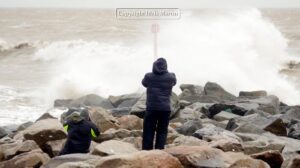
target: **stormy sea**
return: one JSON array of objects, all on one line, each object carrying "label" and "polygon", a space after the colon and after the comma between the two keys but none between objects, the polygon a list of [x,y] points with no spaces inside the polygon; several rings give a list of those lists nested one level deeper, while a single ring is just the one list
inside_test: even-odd
[{"label": "stormy sea", "polygon": [[228,91],[236,95],[241,91],[264,90],[279,97],[281,101],[289,105],[300,104],[299,68],[300,46],[300,9],[217,9],[181,10],[181,19],[173,20],[118,20],[115,15],[115,9],[7,9],[2,8],[0,14],[0,126],[14,125],[36,120],[40,115],[48,111],[55,116],[60,116],[62,109],[53,109],[54,99],[74,99],[89,94],[96,94],[103,97],[133,93],[141,93],[145,90],[141,85],[141,80],[146,72],[151,71],[153,60],[153,35],[150,27],[154,23],[161,25],[158,35],[158,56],[166,58],[169,65],[169,70],[176,73],[178,84],[174,89],[175,93],[180,93],[179,84],[186,83],[203,85],[208,81],[215,82],[221,85]]}]

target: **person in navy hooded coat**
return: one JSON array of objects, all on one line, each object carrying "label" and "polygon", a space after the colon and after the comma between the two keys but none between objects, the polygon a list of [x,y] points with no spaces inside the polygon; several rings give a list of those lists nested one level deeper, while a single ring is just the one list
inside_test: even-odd
[{"label": "person in navy hooded coat", "polygon": [[171,111],[171,107],[170,102],[172,91],[173,86],[176,85],[176,77],[174,73],[168,72],[167,61],[163,58],[158,58],[153,64],[153,68],[151,73],[147,73],[142,81],[143,86],[147,88],[147,92],[146,111],[144,118],[143,136],[142,149],[145,150],[149,150],[153,149],[153,144],[155,132],[156,132],[155,149],[163,149],[166,142],[169,122],[169,118]]}]

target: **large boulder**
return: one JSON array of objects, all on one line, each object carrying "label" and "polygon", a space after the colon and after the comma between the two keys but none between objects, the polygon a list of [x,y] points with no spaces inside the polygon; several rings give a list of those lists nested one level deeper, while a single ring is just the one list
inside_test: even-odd
[{"label": "large boulder", "polygon": [[90,117],[92,121],[98,128],[100,130],[103,132],[111,128],[115,128],[115,129],[119,128],[119,124],[116,118],[115,118],[111,115],[109,113],[106,109],[99,107],[94,107],[89,109]]},{"label": "large boulder", "polygon": [[35,123],[23,131],[22,132],[23,135],[26,140],[34,140],[40,147],[49,141],[51,141],[63,139],[67,137],[66,133],[63,128],[62,124],[56,119],[43,119],[45,120],[40,120]]},{"label": "large boulder", "polygon": [[184,109],[180,110],[176,116],[173,120],[173,121],[184,122],[188,121],[189,120],[200,120],[200,119],[203,114],[198,111],[193,109],[189,107],[185,107]]},{"label": "large boulder", "polygon": [[143,120],[138,117],[134,115],[127,115],[123,116],[117,119],[120,125],[120,129],[121,128],[129,130],[138,130],[143,129]]},{"label": "large boulder", "polygon": [[204,90],[204,94],[210,96],[216,97],[222,100],[227,100],[229,101],[236,100],[236,96],[233,95],[225,90],[219,85],[216,83],[211,82],[207,82],[205,85]]},{"label": "large boulder", "polygon": [[226,128],[235,132],[252,133],[263,133],[264,131],[268,131],[276,135],[283,136],[287,136],[287,132],[286,125],[283,121],[279,116],[272,116],[268,114],[262,113],[256,113],[254,114],[253,114],[241,117],[237,117],[233,119],[229,120],[229,121]]},{"label": "large boulder", "polygon": [[0,162],[6,159],[5,158],[6,153],[5,155],[6,150],[8,150],[12,148],[14,148],[18,146],[21,146],[19,145],[23,142],[21,141],[15,141],[7,137],[8,138],[4,137],[6,138],[2,138],[0,144]]},{"label": "large boulder", "polygon": [[141,96],[141,94],[127,94],[129,95],[113,96],[109,96],[108,100],[109,100],[114,107],[131,107],[138,101]]},{"label": "large boulder", "polygon": [[269,95],[271,96],[262,97],[256,98],[258,99],[252,99],[248,101],[252,103],[256,103],[260,106],[256,109],[261,110],[268,113],[273,115],[275,114],[279,114],[280,101],[279,101],[278,97],[277,97],[273,95]]},{"label": "large boulder", "polygon": [[[143,118],[146,111],[146,99],[147,97],[145,92],[137,102],[132,108],[130,112],[130,114],[135,115],[141,118]],[[171,100],[171,112],[170,116],[171,118],[175,116],[175,115],[178,111],[180,108],[179,104],[178,97],[175,93],[172,93]]]},{"label": "large boulder", "polygon": [[39,149],[39,146],[35,143],[37,142],[30,140],[28,140],[21,143],[18,143],[17,145],[11,148],[9,148],[3,151],[4,153],[4,159],[7,160],[8,160],[19,154],[24,153],[35,150],[35,149]]},{"label": "large boulder", "polygon": [[184,135],[189,136],[193,135],[194,132],[202,128],[203,127],[201,121],[202,120],[190,120],[186,122],[181,126],[177,128],[176,129],[177,132]]},{"label": "large boulder", "polygon": [[173,140],[173,145],[176,146],[208,146],[208,142],[207,142],[203,140],[201,140],[192,136],[186,136],[182,135],[178,137]]},{"label": "large boulder", "polygon": [[294,139],[286,137],[279,136],[266,132],[267,133],[258,134],[236,133],[235,134],[241,138],[242,138],[244,142],[243,143],[244,152],[247,154],[252,154],[270,150],[276,150],[281,152],[284,159],[288,159],[292,158],[300,153],[300,145],[299,140]]},{"label": "large boulder", "polygon": [[206,103],[216,103],[221,101],[221,99],[217,97],[206,95],[204,95],[203,91],[204,91],[203,87],[198,85],[188,84],[184,84],[180,85],[180,90],[181,88],[182,92],[179,96],[180,101],[185,101],[191,103],[199,102]]},{"label": "large boulder", "polygon": [[30,168],[39,167],[41,166],[50,160],[49,156],[41,151],[40,149],[39,149],[28,152],[24,153],[23,153],[14,157],[8,161],[0,162],[0,168]]},{"label": "large boulder", "polygon": [[105,156],[119,154],[127,154],[139,151],[132,145],[132,144],[120,141],[114,140],[110,140],[108,141],[103,142],[100,144],[96,145],[93,151],[92,150],[92,154],[101,156]]},{"label": "large boulder", "polygon": [[67,154],[69,155],[64,155],[55,157],[53,158],[48,162],[44,165],[43,164],[42,168],[55,168],[65,163],[78,163],[83,161],[87,161],[91,160],[91,161],[95,162],[100,159],[102,158],[99,156],[87,154]]},{"label": "large boulder", "polygon": [[163,151],[165,151],[170,154],[178,158],[184,167],[189,167],[193,168],[202,167],[227,167],[227,159],[224,152],[218,149],[212,148],[205,146],[175,146],[177,147],[168,148]]},{"label": "large boulder", "polygon": [[201,129],[198,130],[192,135],[200,139],[202,139],[208,141],[216,141],[222,139],[224,139],[229,141],[233,143],[240,143],[242,142],[241,138],[240,138],[233,133],[222,128],[214,126],[214,125],[209,124],[207,125]]},{"label": "large boulder", "polygon": [[209,142],[209,146],[211,147],[220,149],[225,152],[230,152],[228,151],[237,152],[242,152],[243,150],[243,148],[242,143],[226,139],[219,139],[221,140],[217,140]]},{"label": "large boulder", "polygon": [[251,156],[252,158],[261,160],[267,163],[268,163],[271,168],[281,168],[281,166],[284,160],[280,152],[278,151],[274,151],[270,150],[270,151],[261,152],[261,153],[252,154]]},{"label": "large boulder", "polygon": [[247,159],[242,159],[237,161],[228,168],[270,168],[270,166],[266,163],[260,160],[258,160],[249,158]]},{"label": "large boulder", "polygon": [[129,154],[115,155],[104,157],[96,164],[96,168],[110,168],[114,167],[131,168],[141,168],[139,167],[148,168],[154,168],[152,167],[159,168],[184,168],[181,164],[178,160],[178,159],[167,153],[163,151],[159,150],[153,150],[151,151],[142,151]]}]

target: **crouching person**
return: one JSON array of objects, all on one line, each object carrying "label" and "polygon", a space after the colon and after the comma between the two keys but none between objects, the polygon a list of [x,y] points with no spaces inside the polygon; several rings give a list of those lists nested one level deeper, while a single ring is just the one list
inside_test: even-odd
[{"label": "crouching person", "polygon": [[75,111],[68,117],[68,121],[64,124],[64,129],[67,131],[68,135],[65,145],[59,155],[62,155],[76,153],[88,153],[92,138],[95,138],[100,135],[100,133],[96,126],[91,122],[87,120],[84,116],[88,115],[88,112],[84,111],[80,112]]}]

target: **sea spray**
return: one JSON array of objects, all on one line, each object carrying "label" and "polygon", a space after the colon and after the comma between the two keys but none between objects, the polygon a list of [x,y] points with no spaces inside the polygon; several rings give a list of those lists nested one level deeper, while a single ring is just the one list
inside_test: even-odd
[{"label": "sea spray", "polygon": [[[286,51],[287,41],[271,22],[262,17],[261,13],[255,9],[246,9],[244,10],[223,10],[213,11],[207,10],[187,16],[183,15],[180,20],[170,22],[160,21],[161,30],[158,36],[158,54],[169,61],[169,70],[176,73],[179,83],[191,83],[204,85],[208,81],[217,82],[236,95],[241,90],[266,90],[271,94],[275,94],[283,101],[290,104],[300,103],[299,92],[278,72],[289,57]],[[141,89],[141,80],[146,72],[150,71],[153,62],[152,43],[141,38],[140,45],[132,46],[115,43],[99,43],[95,41],[87,41],[79,40],[54,42],[36,52],[33,60],[48,62],[53,72],[49,86],[45,93],[50,98],[49,103],[58,98],[72,98],[94,93],[104,96],[128,93]],[[178,86],[174,89],[179,92]],[[150,36],[145,34],[145,38]]]}]

